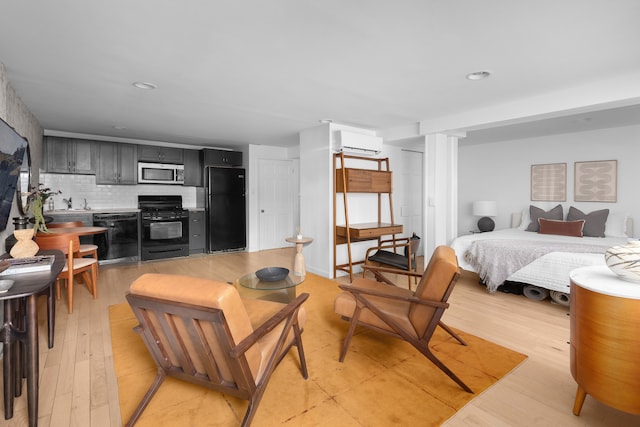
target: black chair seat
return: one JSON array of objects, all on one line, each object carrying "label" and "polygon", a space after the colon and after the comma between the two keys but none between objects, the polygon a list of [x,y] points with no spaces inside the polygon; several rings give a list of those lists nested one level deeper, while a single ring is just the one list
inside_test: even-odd
[{"label": "black chair seat", "polygon": [[369,261],[382,263],[385,264],[390,265],[399,269],[408,270],[408,257],[390,251],[382,250],[377,250],[373,255],[368,258]]}]

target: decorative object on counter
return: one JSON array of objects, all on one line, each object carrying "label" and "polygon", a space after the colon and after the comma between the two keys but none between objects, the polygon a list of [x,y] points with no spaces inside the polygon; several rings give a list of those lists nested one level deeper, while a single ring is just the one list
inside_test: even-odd
[{"label": "decorative object on counter", "polygon": [[28,228],[29,224],[29,218],[22,216],[22,217],[13,217],[14,231],[13,235],[14,241],[9,244],[8,246],[6,241],[5,246],[13,258],[21,258],[34,256],[38,252],[39,248],[33,239],[34,229]]},{"label": "decorative object on counter", "polygon": [[43,212],[44,205],[48,199],[54,195],[61,194],[61,191],[54,191],[47,187],[44,187],[45,184],[39,183],[37,187],[30,192],[27,198],[27,203],[26,210],[28,211],[31,206],[33,206],[33,213],[35,221],[34,224],[34,228],[35,232],[47,232],[47,228]]},{"label": "decorative object on counter", "polygon": [[288,269],[280,267],[267,267],[256,271],[255,273],[258,278],[263,281],[269,282],[273,282],[285,279],[289,273]]},{"label": "decorative object on counter", "polygon": [[608,249],[605,254],[605,262],[610,269],[622,279],[634,282],[640,283],[640,240],[630,240],[626,245],[614,246]]}]

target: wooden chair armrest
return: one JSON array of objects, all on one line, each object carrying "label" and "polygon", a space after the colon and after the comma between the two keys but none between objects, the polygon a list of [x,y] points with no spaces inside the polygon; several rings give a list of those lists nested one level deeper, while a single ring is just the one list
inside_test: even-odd
[{"label": "wooden chair armrest", "polygon": [[449,304],[445,302],[417,298],[414,296],[400,295],[369,289],[356,287],[351,285],[339,285],[339,288],[347,292],[355,294],[368,295],[383,298],[415,303],[440,308],[448,308]]},{"label": "wooden chair armrest", "polygon": [[365,257],[366,261],[369,257],[371,252],[379,250],[389,249],[393,249],[394,251],[399,248],[408,247],[410,248],[410,238],[400,238],[395,240],[385,240],[381,241],[379,245],[367,249]]},{"label": "wooden chair armrest", "polygon": [[404,270],[387,267],[376,266],[370,265],[363,265],[363,270],[370,270],[373,272],[378,271],[376,272],[381,272],[397,274],[414,277],[422,277],[423,274],[418,272],[408,270]]},{"label": "wooden chair armrest", "polygon": [[281,310],[256,329],[233,348],[232,348],[230,353],[233,357],[237,357],[244,353],[260,339],[275,328],[279,324],[297,314],[298,311],[302,304],[308,299],[309,295],[308,293],[303,293],[294,300],[281,309]]}]

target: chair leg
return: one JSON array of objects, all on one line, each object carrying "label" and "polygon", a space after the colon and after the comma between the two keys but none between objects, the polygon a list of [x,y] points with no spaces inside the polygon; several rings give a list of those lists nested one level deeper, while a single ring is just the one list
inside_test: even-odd
[{"label": "chair leg", "polygon": [[82,273],[83,280],[89,291],[93,296],[95,300],[96,297],[95,284],[92,277],[93,277],[92,272],[88,271],[86,271]]},{"label": "chair leg", "polygon": [[73,310],[73,296],[74,278],[70,276],[67,280],[67,284],[68,304],[68,310],[69,314],[71,314]]},{"label": "chair leg", "polygon": [[154,381],[148,390],[131,417],[125,426],[128,427],[132,427],[137,421],[146,407],[157,391],[163,382],[166,376],[163,370],[159,368],[157,375]]},{"label": "chair leg", "polygon": [[298,351],[299,361],[300,359],[301,369],[302,375],[304,379],[308,379],[308,374],[305,355],[304,356],[304,351],[301,336],[301,332],[299,327],[297,323],[293,325],[295,337],[295,345]]},{"label": "chair leg", "polygon": [[472,389],[471,389],[454,373],[432,353],[430,349],[426,348],[419,348],[420,352],[424,355],[433,363],[446,374],[454,381],[464,390],[470,393],[473,393]]},{"label": "chair leg", "polygon": [[343,347],[339,359],[340,362],[343,362],[346,356],[351,339],[355,331],[358,319],[361,311],[361,307],[357,306],[352,316],[348,332],[343,344]]},{"label": "chair leg", "polygon": [[443,329],[459,342],[462,345],[467,346],[468,344],[456,333],[449,327],[441,321],[440,320],[439,325],[442,329]]},{"label": "chair leg", "polygon": [[93,286],[93,295],[94,299],[97,299],[97,286],[98,270],[98,266],[97,261],[96,263],[92,265],[91,274],[92,278],[91,278]]}]

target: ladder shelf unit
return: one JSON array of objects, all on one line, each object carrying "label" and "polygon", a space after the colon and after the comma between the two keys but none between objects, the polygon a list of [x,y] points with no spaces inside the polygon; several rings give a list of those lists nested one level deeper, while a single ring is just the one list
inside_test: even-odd
[{"label": "ladder shelf unit", "polygon": [[[373,240],[377,240],[379,245],[382,237],[392,235],[395,241],[396,234],[403,233],[403,225],[394,223],[392,196],[392,173],[389,169],[389,158],[374,158],[348,155],[341,152],[334,155],[334,215],[333,219],[334,227],[334,278],[338,271],[349,272],[350,281],[353,281],[353,269],[355,265],[363,264],[365,260],[354,261],[351,247],[352,243]],[[348,193],[369,193],[377,195],[377,221],[353,224],[349,220]],[[350,168],[345,165],[345,160],[363,161],[376,163],[372,169]],[[344,208],[344,225],[338,225],[337,202],[339,193],[342,193]],[[348,263],[338,264],[337,253],[338,246],[347,244]],[[383,195],[387,195],[390,223],[382,223],[382,213]]]}]

